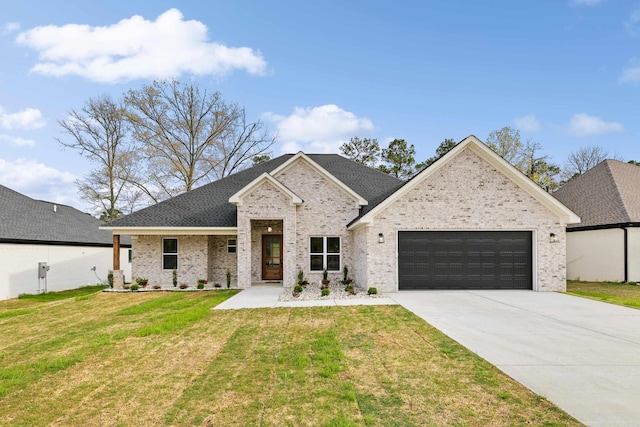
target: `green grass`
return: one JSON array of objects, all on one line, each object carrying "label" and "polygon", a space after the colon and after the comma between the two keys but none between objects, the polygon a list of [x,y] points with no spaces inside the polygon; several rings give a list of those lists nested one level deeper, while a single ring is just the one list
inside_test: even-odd
[{"label": "green grass", "polygon": [[62,291],[43,293],[45,294],[21,294],[18,299],[42,302],[48,302],[77,297],[82,297],[99,292],[108,287],[105,285],[94,285],[92,286],[86,286],[74,289]]},{"label": "green grass", "polygon": [[224,290],[213,292],[168,294],[162,293],[98,293],[86,298],[70,298],[62,304],[42,304],[35,308],[15,308],[15,301],[0,302],[0,313],[15,313],[0,318],[0,425],[227,425],[250,426],[326,426],[559,425],[574,426],[580,424],[546,400],[534,394],[400,306],[326,307],[211,311],[210,309],[237,292]]},{"label": "green grass", "polygon": [[635,308],[640,308],[640,285],[632,284],[609,282],[591,282],[567,281],[567,293],[574,295],[585,297],[619,305]]}]

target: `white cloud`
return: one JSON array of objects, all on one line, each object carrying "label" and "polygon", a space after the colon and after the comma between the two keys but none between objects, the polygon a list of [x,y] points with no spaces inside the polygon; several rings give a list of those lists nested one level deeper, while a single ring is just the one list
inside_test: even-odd
[{"label": "white cloud", "polygon": [[528,132],[535,132],[541,130],[541,125],[538,119],[533,115],[526,115],[517,117],[513,120],[515,127],[521,130]]},{"label": "white cloud", "polygon": [[300,150],[311,153],[337,153],[340,145],[355,136],[363,136],[369,133],[375,128],[370,119],[357,117],[354,113],[346,111],[334,104],[321,105],[323,106],[302,108],[296,107],[291,115],[283,116],[272,113],[267,113],[262,117],[276,124],[278,131],[278,136],[282,144],[282,153],[292,153]]},{"label": "white cloud", "polygon": [[20,44],[36,50],[39,54],[39,62],[30,70],[35,73],[51,76],[77,75],[95,82],[112,83],[141,79],[168,78],[185,73],[222,76],[236,69],[243,69],[252,74],[263,75],[266,71],[267,64],[260,53],[248,47],[233,48],[208,40],[208,29],[202,22],[194,20],[184,20],[181,12],[175,8],[162,13],[154,22],[137,15],[109,26],[93,27],[86,25],[69,24],[61,26],[50,25],[33,28],[18,35],[16,41]]},{"label": "white cloud", "polygon": [[623,69],[622,74],[619,79],[620,83],[625,83],[636,84],[640,83],[640,63],[637,59],[633,59],[628,66]]},{"label": "white cloud", "polygon": [[35,199],[48,201],[75,206],[81,205],[78,198],[76,188],[73,184],[76,178],[73,174],[61,171],[38,162],[36,160],[22,159],[11,162],[0,158],[0,184],[4,185],[12,189]]},{"label": "white cloud", "polygon": [[38,109],[28,108],[16,113],[6,113],[2,107],[0,107],[0,127],[8,130],[17,129],[36,129],[44,126],[44,121],[41,113]]},{"label": "white cloud", "polygon": [[5,35],[10,34],[19,30],[20,28],[20,24],[15,22],[9,22],[2,26],[0,30],[0,34]]},{"label": "white cloud", "polygon": [[625,28],[629,35],[633,37],[640,35],[640,7],[639,7],[632,11],[629,17],[625,23]]},{"label": "white cloud", "polygon": [[606,0],[572,0],[571,3],[572,5],[581,6],[594,6],[604,2]]},{"label": "white cloud", "polygon": [[624,130],[624,127],[621,123],[612,121],[607,122],[597,117],[582,113],[575,114],[571,117],[569,127],[569,133],[577,137],[583,137],[605,133],[620,132]]},{"label": "white cloud", "polygon": [[35,141],[34,140],[26,139],[18,137],[13,137],[8,135],[2,134],[0,134],[0,141],[9,143],[9,144],[14,146],[23,147],[27,146],[30,147],[35,145]]}]

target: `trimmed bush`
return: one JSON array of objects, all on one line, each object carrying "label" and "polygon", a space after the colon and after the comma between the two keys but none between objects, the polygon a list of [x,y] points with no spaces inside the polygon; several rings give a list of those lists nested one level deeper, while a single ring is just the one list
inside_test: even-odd
[{"label": "trimmed bush", "polygon": [[324,288],[322,289],[321,290],[321,296],[328,296],[330,294],[330,290],[328,288]]},{"label": "trimmed bush", "polygon": [[377,288],[375,287],[370,287],[369,289],[368,287],[367,294],[370,295],[374,295],[378,294]]}]

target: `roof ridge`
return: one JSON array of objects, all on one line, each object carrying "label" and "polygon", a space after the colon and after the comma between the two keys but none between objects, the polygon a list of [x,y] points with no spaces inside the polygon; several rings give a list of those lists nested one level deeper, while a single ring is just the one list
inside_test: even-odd
[{"label": "roof ridge", "polygon": [[[624,177],[617,173],[617,170],[615,174],[611,164],[617,164],[612,162],[617,162],[622,165],[635,166],[613,159],[606,159],[604,163],[606,164],[608,171],[614,183],[615,191],[617,198],[618,196],[619,201],[623,208],[625,222],[631,222],[632,220],[630,212],[630,208],[629,204],[630,200],[626,200],[621,193],[621,189],[624,184]],[[627,167],[625,166],[619,166],[622,167]]]}]

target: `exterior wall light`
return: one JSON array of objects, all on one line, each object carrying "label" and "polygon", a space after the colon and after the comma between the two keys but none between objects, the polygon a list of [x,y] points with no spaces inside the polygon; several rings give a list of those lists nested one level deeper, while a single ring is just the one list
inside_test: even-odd
[{"label": "exterior wall light", "polygon": [[378,238],[378,243],[384,243],[384,237],[383,233],[379,233]]},{"label": "exterior wall light", "polygon": [[550,233],[550,238],[549,236],[550,243],[557,243],[558,241],[558,236],[554,233]]},{"label": "exterior wall light", "polygon": [[273,231],[272,227],[270,226],[267,227],[267,232],[270,233]]}]

